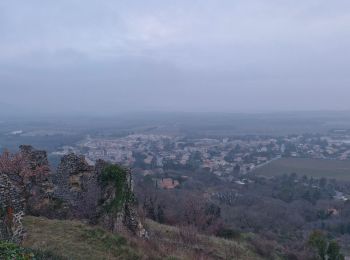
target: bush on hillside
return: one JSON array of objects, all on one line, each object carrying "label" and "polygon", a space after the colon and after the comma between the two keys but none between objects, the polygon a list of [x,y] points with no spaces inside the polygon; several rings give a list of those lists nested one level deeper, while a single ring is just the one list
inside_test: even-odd
[{"label": "bush on hillside", "polygon": [[0,259],[9,260],[59,260],[63,260],[63,258],[59,257],[54,254],[50,252],[44,252],[39,250],[35,250],[23,248],[15,244],[0,240]]}]

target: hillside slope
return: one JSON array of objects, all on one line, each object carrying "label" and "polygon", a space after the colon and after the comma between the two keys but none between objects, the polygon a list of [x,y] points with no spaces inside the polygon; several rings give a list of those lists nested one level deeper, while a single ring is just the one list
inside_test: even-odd
[{"label": "hillside slope", "polygon": [[24,220],[24,224],[27,231],[27,236],[22,246],[46,252],[51,252],[58,257],[52,259],[84,259],[88,260],[103,259],[182,259],[234,259],[251,260],[260,259],[250,250],[248,245],[243,242],[237,242],[198,234],[173,227],[159,224],[151,221],[147,221],[147,227],[150,233],[150,239],[146,241],[138,238],[112,234],[99,227],[94,226],[90,226],[79,221],[57,220],[27,216]]},{"label": "hillside slope", "polygon": [[25,217],[23,222],[27,232],[27,237],[23,242],[23,246],[29,248],[46,252],[51,252],[55,255],[62,257],[62,259],[84,259],[88,260],[101,259],[141,259],[139,252],[129,246],[127,240],[121,236],[111,234],[98,227],[93,227],[78,221],[58,220],[48,220],[50,219],[27,216]]}]

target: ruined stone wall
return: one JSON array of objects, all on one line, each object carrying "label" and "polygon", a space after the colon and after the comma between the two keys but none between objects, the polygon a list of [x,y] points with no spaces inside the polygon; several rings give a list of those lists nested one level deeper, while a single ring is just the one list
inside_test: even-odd
[{"label": "ruined stone wall", "polygon": [[46,211],[51,210],[47,208],[51,198],[54,190],[54,186],[52,182],[52,172],[50,171],[49,164],[46,151],[34,149],[32,146],[26,145],[21,145],[20,148],[20,153],[25,161],[26,161],[32,176],[23,179],[25,195],[26,197],[26,213],[34,215],[46,215]]},{"label": "ruined stone wall", "polygon": [[93,167],[89,166],[85,160],[84,156],[78,156],[74,154],[69,154],[62,157],[61,162],[58,167],[57,172],[54,176],[53,180],[55,187],[54,196],[68,201],[73,205],[77,205],[81,199],[82,193],[86,192],[86,185],[89,179],[93,177],[94,173]]},{"label": "ruined stone wall", "polygon": [[[106,203],[114,199],[117,193],[116,188],[113,184],[106,186],[101,183],[100,177],[104,169],[109,163],[101,160],[97,161],[95,166],[90,166],[86,161],[84,156],[78,156],[74,154],[70,154],[63,156],[56,172],[50,172],[48,165],[48,161],[46,152],[33,149],[31,146],[20,146],[20,152],[27,161],[35,174],[26,181],[11,180],[6,174],[0,175],[0,239],[15,241],[20,241],[23,231],[21,223],[21,218],[25,213],[30,215],[43,216],[50,218],[69,219],[87,219],[92,223],[100,223],[111,231],[128,230],[135,234],[142,236],[144,230],[140,221],[133,201],[125,201],[123,206],[120,211],[112,213],[105,210]],[[126,177],[125,188],[129,193],[133,189],[131,173],[130,169],[125,169]],[[11,178],[21,178],[21,176],[11,176]],[[48,174],[41,174],[44,169]],[[23,185],[20,187],[15,185]]]},{"label": "ruined stone wall", "polygon": [[[106,211],[106,207],[115,197],[117,187],[112,184],[114,183],[110,183],[107,185],[102,184],[101,191],[101,198],[102,204],[98,207],[99,215],[99,223],[107,229],[113,232],[129,232],[140,237],[147,237],[147,233],[145,229],[144,229],[137,212],[134,199],[134,196],[132,196],[125,201],[124,204],[118,212],[110,211]],[[124,190],[125,192],[133,194],[133,184],[131,170],[128,168],[121,167],[126,175],[126,181],[124,184]],[[101,160],[96,163],[96,171],[100,176],[104,167],[110,165],[106,162]]]},{"label": "ruined stone wall", "polygon": [[14,242],[19,242],[22,240],[24,232],[21,220],[24,214],[24,199],[22,195],[20,190],[11,182],[7,175],[3,174],[0,174],[0,240],[4,240]]},{"label": "ruined stone wall", "polygon": [[[105,205],[115,198],[116,191],[116,187],[112,185],[104,186],[101,182],[100,177],[104,168],[110,164],[102,160],[98,160],[94,166],[89,166],[84,157],[73,154],[69,154],[62,157],[61,161],[58,167],[57,173],[54,175],[53,182],[55,186],[54,198],[58,198],[66,202],[69,209],[68,217],[89,219],[93,223],[99,223],[106,228],[113,232],[128,231],[140,236],[144,236],[145,232],[140,221],[133,201],[126,201],[119,213],[106,212]],[[133,191],[132,178],[130,169],[124,169],[126,174],[125,190],[132,193]]]},{"label": "ruined stone wall", "polygon": [[74,154],[70,154],[63,156],[59,165],[56,173],[53,178],[53,182],[55,187],[54,193],[54,197],[67,202],[70,209],[71,216],[76,217],[93,218],[96,213],[97,204],[101,194],[101,190],[98,184],[98,177],[94,167],[89,165],[88,164],[83,156],[78,156]]},{"label": "ruined stone wall", "polygon": [[28,161],[32,169],[43,166],[48,166],[48,160],[46,151],[41,150],[37,150],[32,147],[33,146],[27,145],[22,145],[19,147],[22,155],[24,155]]}]

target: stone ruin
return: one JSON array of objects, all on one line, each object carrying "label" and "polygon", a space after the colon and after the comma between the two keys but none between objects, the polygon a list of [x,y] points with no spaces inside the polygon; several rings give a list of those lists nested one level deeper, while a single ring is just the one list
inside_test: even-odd
[{"label": "stone ruin", "polygon": [[0,175],[0,240],[4,240],[14,242],[20,242],[22,239],[24,234],[21,220],[24,214],[24,200],[20,194],[21,194],[17,187],[11,182],[7,175]]},{"label": "stone ruin", "polygon": [[[21,217],[25,214],[61,219],[84,219],[93,224],[99,224],[113,232],[118,232],[122,230],[128,231],[141,237],[147,235],[141,223],[137,214],[133,201],[126,201],[118,214],[105,212],[103,203],[113,198],[116,187],[106,187],[101,183],[100,178],[104,168],[110,164],[101,160],[97,161],[95,166],[89,165],[83,156],[78,156],[74,154],[70,154],[63,156],[56,172],[49,171],[47,155],[45,151],[39,151],[34,149],[30,146],[20,146],[20,154],[25,158],[33,171],[40,169],[40,172],[44,171],[46,174],[36,177],[32,177],[27,183],[20,185],[16,182],[11,181],[7,175],[0,172],[0,240],[20,241],[23,235],[23,229],[21,223]],[[127,180],[125,184],[129,191],[133,192],[131,172],[129,169],[124,169],[127,174]]]}]

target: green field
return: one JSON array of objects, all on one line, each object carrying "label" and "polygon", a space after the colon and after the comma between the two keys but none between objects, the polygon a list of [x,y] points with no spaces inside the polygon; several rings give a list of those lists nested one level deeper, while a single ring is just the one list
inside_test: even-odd
[{"label": "green field", "polygon": [[324,177],[327,178],[341,180],[346,181],[350,181],[350,161],[325,160],[321,159],[312,159],[290,158],[281,158],[261,167],[254,170],[253,173],[259,175],[270,177],[285,174],[295,173],[300,176],[305,175],[309,177],[320,178]]}]

